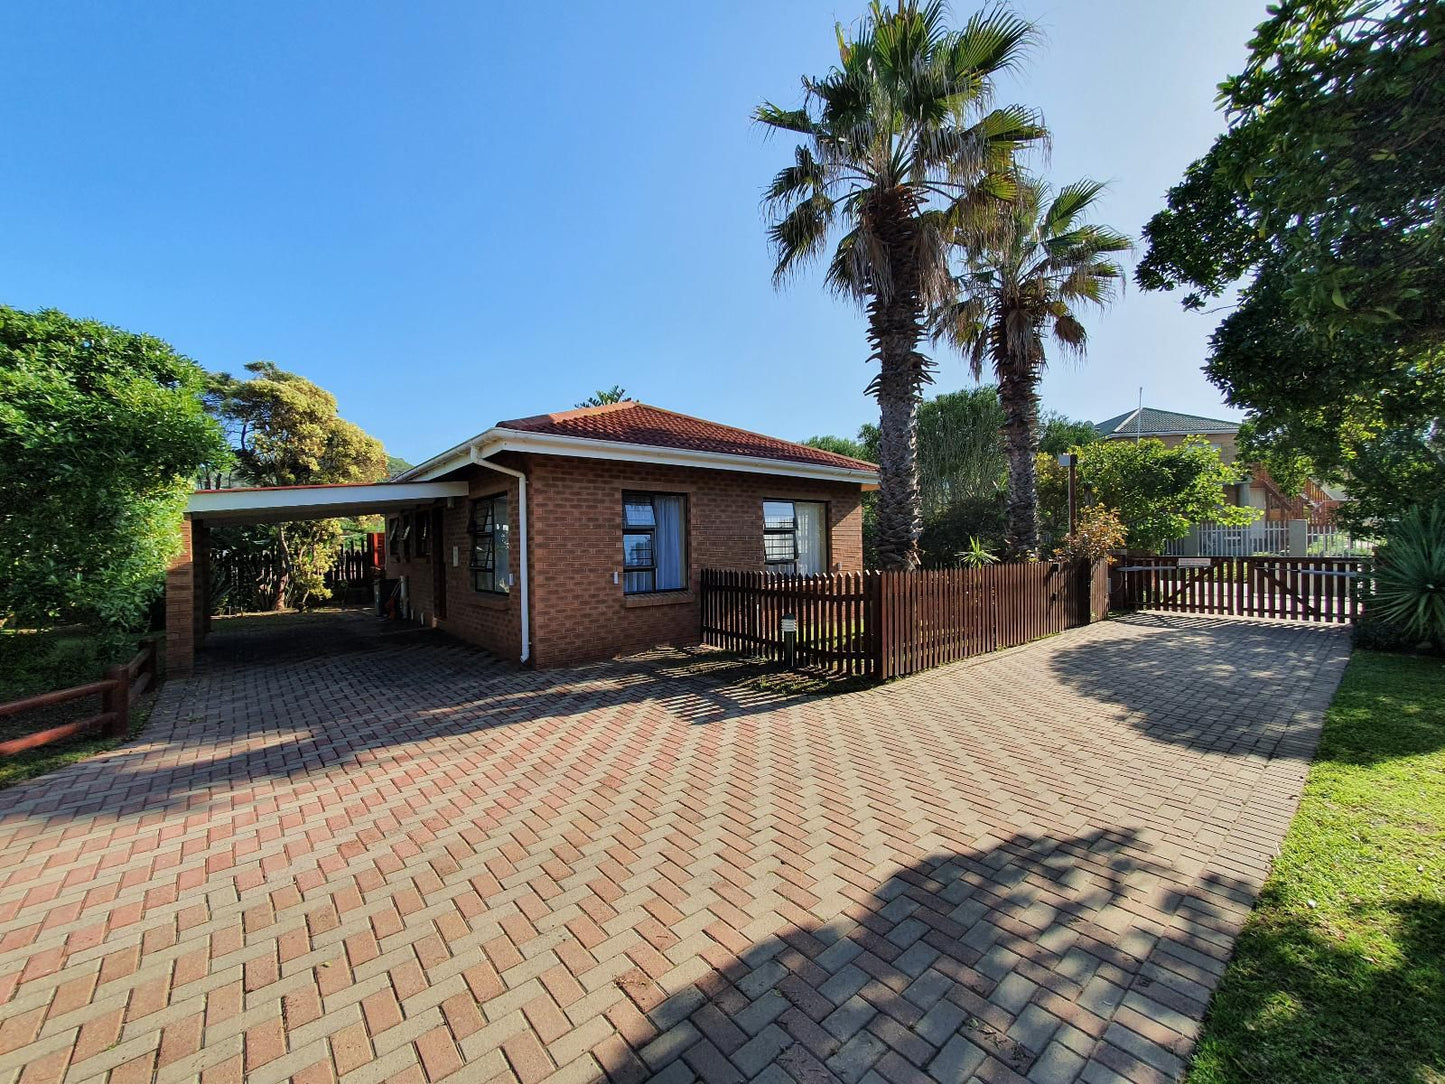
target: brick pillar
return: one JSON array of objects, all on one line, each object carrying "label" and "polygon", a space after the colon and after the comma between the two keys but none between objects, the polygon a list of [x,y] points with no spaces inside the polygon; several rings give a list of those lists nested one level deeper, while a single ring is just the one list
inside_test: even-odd
[{"label": "brick pillar", "polygon": [[166,575],[166,669],[170,675],[189,674],[193,668],[197,634],[196,599],[196,581],[193,550],[191,518],[186,515],[180,525],[181,549],[172,560]]}]

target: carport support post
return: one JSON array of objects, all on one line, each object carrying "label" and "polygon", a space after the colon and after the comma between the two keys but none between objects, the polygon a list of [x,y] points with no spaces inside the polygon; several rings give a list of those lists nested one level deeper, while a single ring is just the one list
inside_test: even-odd
[{"label": "carport support post", "polygon": [[193,668],[197,633],[197,594],[198,590],[193,548],[193,522],[187,514],[181,521],[179,531],[181,544],[167,571],[165,592],[166,630],[165,636],[166,652],[165,664],[168,674],[189,674]]}]

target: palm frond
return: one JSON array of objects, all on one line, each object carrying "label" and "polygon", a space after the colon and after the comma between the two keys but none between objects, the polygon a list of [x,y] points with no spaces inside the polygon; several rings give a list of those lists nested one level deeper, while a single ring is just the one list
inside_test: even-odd
[{"label": "palm frond", "polygon": [[788,275],[818,256],[825,243],[834,215],[834,201],[820,192],[798,204],[791,212],[777,221],[769,230],[769,237],[775,253],[774,283],[780,284],[787,279]]},{"label": "palm frond", "polygon": [[777,106],[770,102],[765,102],[754,111],[753,117],[755,121],[773,129],[784,130],[807,135],[816,134],[816,125],[805,109],[801,108],[789,110]]},{"label": "palm frond", "polygon": [[950,42],[948,64],[954,72],[977,72],[992,75],[1015,68],[1021,63],[1028,49],[1038,43],[1039,35],[1035,26],[1003,6],[995,6],[974,14]]},{"label": "palm frond", "polygon": [[1069,231],[1077,218],[1089,208],[1097,197],[1106,188],[1102,182],[1085,179],[1064,186],[1052,201],[1040,224],[1040,231],[1043,236],[1050,237]]}]

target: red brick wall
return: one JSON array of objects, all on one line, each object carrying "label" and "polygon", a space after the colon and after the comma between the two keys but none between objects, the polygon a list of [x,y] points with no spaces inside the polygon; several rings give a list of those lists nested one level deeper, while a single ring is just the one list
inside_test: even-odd
[{"label": "red brick wall", "polygon": [[[862,514],[858,486],[707,469],[654,466],[605,460],[540,456],[530,461],[533,625],[534,654],[537,666],[555,666],[633,652],[662,644],[689,644],[698,642],[700,614],[696,592],[701,568],[761,569],[763,565],[763,499],[826,500],[829,508],[829,562],[849,571],[862,568]],[[688,592],[625,596],[620,582],[623,561],[621,519],[623,491],[682,493],[687,499],[689,587]]]},{"label": "red brick wall", "polygon": [[[699,640],[698,582],[701,568],[759,569],[763,568],[763,499],[823,500],[829,504],[829,563],[849,572],[862,568],[862,515],[858,487],[765,475],[552,456],[508,456],[505,464],[528,471],[532,663],[544,667],[601,659],[665,644],[693,644]],[[506,597],[475,592],[469,568],[468,502],[457,498],[443,514],[442,562],[447,581],[447,616],[437,617],[432,599],[436,558],[387,559],[387,577],[407,576],[413,619],[440,628],[510,659],[519,657],[521,640],[518,586]],[[683,494],[687,499],[689,591],[625,597],[622,584],[621,494],[632,490]],[[471,467],[470,499],[507,492],[512,520],[512,574],[520,572],[516,479]]]},{"label": "red brick wall", "polygon": [[[517,479],[496,472],[473,468],[468,499],[455,498],[443,510],[439,551],[434,539],[430,555],[420,555],[413,544],[411,560],[401,561],[387,554],[386,575],[390,580],[408,576],[408,591],[413,621],[432,625],[478,645],[504,658],[518,659],[521,647],[520,602],[516,584],[509,595],[476,592],[470,567],[471,538],[468,532],[470,500],[502,493],[508,496],[512,522],[511,535],[512,546],[511,571],[515,578],[519,567],[517,523]],[[440,572],[446,579],[446,616],[437,616],[435,602],[435,576]]]},{"label": "red brick wall", "polygon": [[166,670],[173,674],[189,673],[193,667],[198,638],[198,614],[197,597],[201,582],[196,575],[193,544],[193,525],[190,516],[184,516],[180,525],[180,549],[171,561],[166,576],[165,600],[166,612]]}]

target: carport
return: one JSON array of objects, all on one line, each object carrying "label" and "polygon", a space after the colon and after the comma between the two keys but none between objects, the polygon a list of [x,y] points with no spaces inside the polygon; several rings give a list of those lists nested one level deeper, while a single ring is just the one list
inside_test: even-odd
[{"label": "carport", "polygon": [[391,482],[368,484],[241,488],[197,491],[191,495],[180,529],[181,547],[168,570],[166,582],[166,665],[170,674],[191,672],[196,652],[210,624],[207,598],[209,530],[213,526],[236,526],[392,513],[432,506],[438,501],[467,497],[468,483],[464,481],[440,482]]}]

